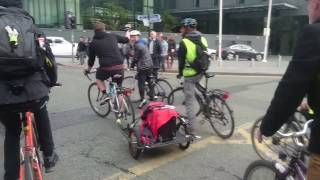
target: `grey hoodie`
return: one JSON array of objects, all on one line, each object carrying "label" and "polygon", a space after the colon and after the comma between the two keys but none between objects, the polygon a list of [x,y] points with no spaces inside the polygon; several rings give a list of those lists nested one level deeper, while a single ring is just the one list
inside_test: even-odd
[{"label": "grey hoodie", "polygon": [[137,65],[137,69],[138,71],[143,70],[151,69],[153,68],[153,64],[151,56],[149,52],[148,46],[142,41],[144,40],[140,40],[134,44],[134,59],[133,64],[135,64]]}]

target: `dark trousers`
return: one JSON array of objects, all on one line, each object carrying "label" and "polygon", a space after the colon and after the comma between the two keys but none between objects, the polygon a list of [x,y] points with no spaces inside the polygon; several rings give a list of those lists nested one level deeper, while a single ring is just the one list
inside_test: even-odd
[{"label": "dark trousers", "polygon": [[[0,120],[5,128],[4,153],[4,167],[5,171],[4,180],[17,180],[19,176],[20,162],[20,137],[22,126],[21,128],[21,123],[20,118],[18,113],[0,113]],[[39,138],[39,142],[41,151],[42,151],[44,156],[51,156],[53,152],[54,146],[51,128],[48,113],[46,106],[48,100],[48,96],[42,99],[35,105],[34,112],[35,121]]]},{"label": "dark trousers", "polygon": [[145,95],[145,82],[148,82],[149,87],[150,91],[149,94],[150,100],[153,100],[154,94],[154,89],[153,85],[152,78],[150,78],[153,72],[151,69],[147,69],[149,70],[139,70],[138,75],[137,73],[138,82],[139,92],[141,100],[143,100]]}]

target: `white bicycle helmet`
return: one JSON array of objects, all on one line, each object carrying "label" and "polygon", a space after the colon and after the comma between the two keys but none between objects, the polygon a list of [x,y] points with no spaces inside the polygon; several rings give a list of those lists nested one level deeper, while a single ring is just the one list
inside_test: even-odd
[{"label": "white bicycle helmet", "polygon": [[130,36],[141,36],[141,35],[140,31],[136,30],[132,30],[131,32],[130,30]]}]

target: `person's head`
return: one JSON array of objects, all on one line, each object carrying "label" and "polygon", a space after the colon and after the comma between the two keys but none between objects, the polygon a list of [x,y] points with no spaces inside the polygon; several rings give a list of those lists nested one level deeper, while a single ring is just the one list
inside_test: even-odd
[{"label": "person's head", "polygon": [[141,34],[140,31],[136,30],[132,30],[131,32],[130,30],[130,41],[133,43],[137,42],[140,38]]},{"label": "person's head", "polygon": [[80,42],[84,42],[84,37],[80,37],[79,40]]},{"label": "person's head", "polygon": [[183,36],[184,35],[188,33],[196,30],[197,26],[197,20],[196,20],[192,18],[187,18],[183,19],[180,23],[180,32]]},{"label": "person's head", "polygon": [[22,8],[23,6],[22,0],[0,0],[0,6],[7,7],[13,7]]},{"label": "person's head", "polygon": [[161,33],[158,33],[158,38],[161,40],[163,40],[163,35],[164,37],[163,33],[159,32]]},{"label": "person's head", "polygon": [[308,10],[309,20],[310,24],[314,23],[316,21],[320,18],[320,0],[307,0],[308,2]]},{"label": "person's head", "polygon": [[105,32],[106,30],[106,25],[104,23],[100,22],[96,22],[95,25],[94,29],[96,33],[97,32]]},{"label": "person's head", "polygon": [[154,40],[155,38],[156,40],[157,34],[155,31],[150,31],[150,35],[149,33],[150,39]]}]

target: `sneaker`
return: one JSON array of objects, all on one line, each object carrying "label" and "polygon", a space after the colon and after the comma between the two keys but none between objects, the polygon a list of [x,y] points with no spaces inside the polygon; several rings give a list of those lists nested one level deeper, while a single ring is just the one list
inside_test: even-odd
[{"label": "sneaker", "polygon": [[54,153],[50,156],[46,157],[44,157],[44,162],[45,172],[48,173],[53,172],[54,170],[54,168],[59,160],[59,155],[58,157],[57,153],[53,152]]},{"label": "sneaker", "polygon": [[141,109],[145,104],[146,106],[147,100],[148,99],[142,99],[138,107],[139,108]]},{"label": "sneaker", "polygon": [[201,136],[199,136],[195,134],[195,130],[193,128],[187,127],[186,131],[186,135],[191,136],[191,137],[193,140],[197,139],[201,139]]},{"label": "sneaker", "polygon": [[110,96],[108,94],[104,94],[100,97],[99,102],[100,100],[100,105],[105,105],[108,100],[110,100]]}]

